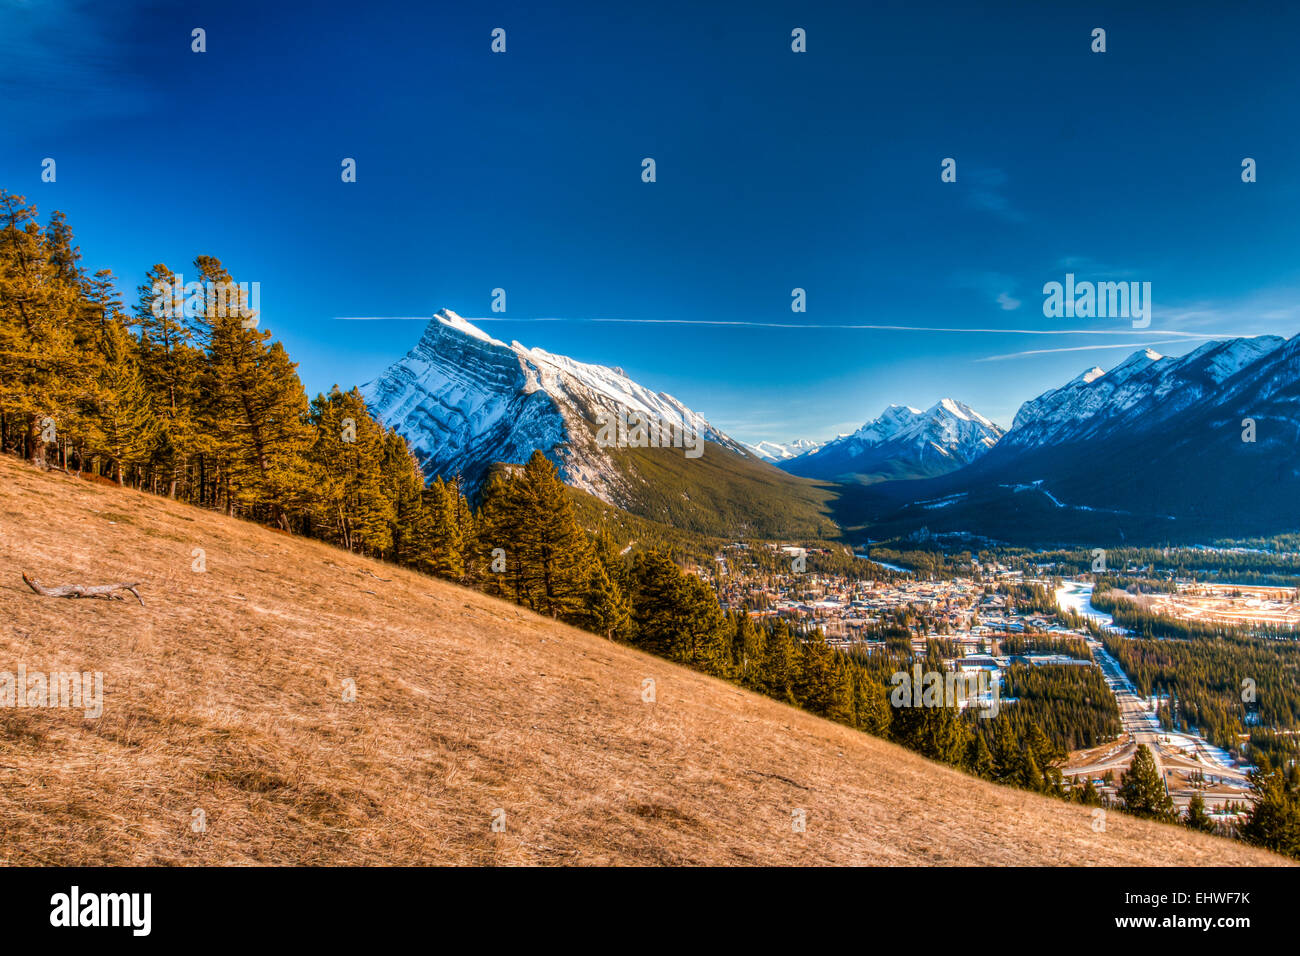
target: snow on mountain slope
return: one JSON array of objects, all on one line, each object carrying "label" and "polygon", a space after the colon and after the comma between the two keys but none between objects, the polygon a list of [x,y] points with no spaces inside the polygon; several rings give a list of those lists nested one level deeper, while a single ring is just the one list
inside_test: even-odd
[{"label": "snow on mountain slope", "polygon": [[780,465],[795,475],[820,478],[843,478],[851,476],[869,476],[898,478],[936,475],[951,471],[979,458],[997,443],[1002,434],[1001,428],[963,403],[946,397],[925,411],[897,404],[888,406],[878,418],[865,424],[855,432]]},{"label": "snow on mountain slope", "polygon": [[1096,436],[1119,426],[1146,429],[1193,405],[1221,387],[1225,381],[1281,345],[1284,340],[1274,335],[1223,341],[1212,341],[1179,358],[1166,357],[1148,348],[1137,351],[1107,372],[1095,367],[1060,388],[1048,391],[1022,405],[999,449],[999,459],[1019,449],[1042,447]]},{"label": "snow on mountain slope", "polygon": [[764,460],[771,462],[777,462],[789,460],[810,452],[822,447],[825,443],[806,439],[799,439],[788,442],[782,443],[768,441],[762,441],[745,446],[752,452]]},{"label": "snow on mountain slope", "polygon": [[[920,526],[943,533],[960,532],[1019,542],[1180,541],[1300,530],[1300,432],[1295,410],[1300,406],[1300,338],[1260,337],[1208,342],[1178,359],[1139,349],[1107,372],[1096,367],[1022,405],[1010,430],[989,453],[968,466],[930,480],[876,485],[839,510],[841,523],[875,522],[881,533],[909,533]],[[927,508],[928,501],[964,495],[940,513]]]},{"label": "snow on mountain slope", "polygon": [[623,496],[629,479],[595,443],[596,415],[635,412],[746,456],[747,450],[672,396],[652,391],[631,380],[621,369],[583,363],[514,342],[508,344],[493,338],[451,310],[442,310],[429,323],[414,349],[360,390],[376,417],[402,434],[428,474],[461,475],[471,489],[478,484],[494,462],[522,463],[538,448],[554,460],[566,482],[616,504]]}]

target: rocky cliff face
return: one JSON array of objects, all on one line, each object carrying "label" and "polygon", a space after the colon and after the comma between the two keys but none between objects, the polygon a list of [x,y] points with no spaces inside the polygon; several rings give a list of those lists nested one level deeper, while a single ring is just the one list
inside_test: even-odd
[{"label": "rocky cliff face", "polygon": [[632,479],[596,441],[599,419],[634,413],[673,428],[686,430],[731,451],[748,456],[745,448],[712,426],[703,417],[667,394],[657,393],[631,380],[621,369],[577,362],[567,357],[496,340],[448,309],[435,314],[414,349],[362,389],[363,396],[378,418],[404,436],[428,475],[460,475],[473,490],[493,463],[524,463],[534,450],[541,450],[555,462],[566,482],[616,505],[627,501]]}]

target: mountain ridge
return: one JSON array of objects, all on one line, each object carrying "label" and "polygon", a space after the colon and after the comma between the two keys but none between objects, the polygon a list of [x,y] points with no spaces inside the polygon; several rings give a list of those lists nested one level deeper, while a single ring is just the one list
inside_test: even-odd
[{"label": "mountain ridge", "polygon": [[867,422],[853,433],[831,441],[809,452],[778,464],[785,470],[804,477],[843,481],[868,482],[874,480],[927,477],[951,471],[979,458],[995,445],[1003,433],[1002,429],[967,405],[950,398],[943,398],[925,411],[892,403],[876,418]]},{"label": "mountain ridge", "polygon": [[[542,350],[499,341],[450,310],[442,310],[431,319],[413,349],[360,390],[377,419],[403,436],[427,475],[459,476],[472,495],[498,464],[523,464],[536,449],[552,459],[565,483],[634,514],[712,535],[819,536],[834,533],[823,490],[774,467],[671,395],[642,386],[617,367],[586,363]],[[704,440],[698,450],[636,443],[640,435],[629,422],[615,429],[605,425],[636,415],[657,423],[653,434],[684,433]],[[748,520],[740,512],[747,501],[755,516]]]},{"label": "mountain ridge", "polygon": [[[910,534],[922,528],[930,532],[963,533],[1020,544],[1097,544],[1115,541],[1189,541],[1300,529],[1300,433],[1294,410],[1300,402],[1300,337],[1259,336],[1208,342],[1180,358],[1165,357],[1148,348],[1138,349],[1106,372],[1093,368],[1021,405],[1011,428],[987,455],[955,472],[910,484],[895,481],[840,498],[836,518],[850,526],[871,525],[874,534]],[[1256,423],[1248,440],[1247,421]]]}]

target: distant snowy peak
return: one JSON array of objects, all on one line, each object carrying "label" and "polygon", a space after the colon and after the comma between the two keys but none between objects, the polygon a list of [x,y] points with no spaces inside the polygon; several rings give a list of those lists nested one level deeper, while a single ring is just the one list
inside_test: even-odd
[{"label": "distant snowy peak", "polygon": [[1078,545],[1109,541],[1143,544],[1186,542],[1290,533],[1300,528],[1300,339],[1261,336],[1203,343],[1182,356],[1170,357],[1140,348],[1106,371],[1094,368],[1022,405],[1013,426],[988,454],[969,466],[913,488],[901,482],[877,490],[877,500],[901,506],[877,520],[880,535],[907,534],[922,527],[941,533],[957,531],[1021,543]]},{"label": "distant snowy peak", "polygon": [[904,405],[891,404],[880,415],[851,434],[829,442],[782,465],[787,471],[807,477],[840,478],[851,476],[912,477],[940,474],[974,461],[995,445],[1003,433],[1001,428],[963,403],[950,398],[944,398],[925,411]]},{"label": "distant snowy peak", "polygon": [[747,450],[677,399],[637,384],[620,368],[585,363],[514,342],[507,345],[447,308],[432,317],[415,348],[361,390],[373,413],[404,436],[428,474],[461,474],[472,487],[495,462],[520,463],[539,448],[557,462],[567,482],[613,502],[627,479],[594,440],[593,425],[598,415],[634,412],[653,421],[692,433],[744,455]]},{"label": "distant snowy peak", "polygon": [[789,460],[820,448],[825,443],[813,440],[803,439],[799,439],[784,443],[768,441],[762,441],[747,445],[748,449],[761,458],[770,462],[777,462]]},{"label": "distant snowy peak", "polygon": [[990,439],[989,446],[1001,436],[1002,429],[963,403],[946,397],[926,411],[891,403],[878,418],[865,424],[851,435],[830,444],[844,443],[866,446],[901,440],[920,441],[932,441],[941,445],[963,444],[971,440],[978,442]]},{"label": "distant snowy peak", "polygon": [[1042,446],[1089,437],[1111,428],[1118,420],[1131,419],[1134,427],[1154,424],[1212,394],[1228,380],[1283,344],[1284,340],[1274,335],[1209,342],[1180,358],[1167,357],[1149,348],[1139,349],[1106,372],[1095,366],[1063,386],[1046,392],[1022,404],[1002,444],[1004,454],[1015,448]]}]

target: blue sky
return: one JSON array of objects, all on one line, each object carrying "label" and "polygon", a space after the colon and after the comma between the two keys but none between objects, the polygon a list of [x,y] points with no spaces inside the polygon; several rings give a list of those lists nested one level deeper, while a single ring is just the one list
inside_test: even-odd
[{"label": "blue sky", "polygon": [[[340,316],[427,316],[444,306],[477,320],[495,337],[624,368],[641,383],[671,393],[741,440],[823,438],[855,428],[893,401],[924,407],[949,394],[1006,425],[1021,402],[1097,363],[1107,368],[1145,344],[1176,355],[1213,336],[1300,332],[1300,129],[1294,121],[1300,78],[1292,52],[1300,14],[1249,3],[1137,12],[1128,4],[825,4],[752,2],[704,11],[699,3],[341,4],[188,3],[183,6],[0,0],[0,186],[68,215],[89,268],[112,268],[129,302],[147,267],[160,261],[185,272],[196,254],[218,255],[237,279],[261,282],[262,324],[286,343],[310,392],[368,381],[416,341],[418,321],[342,322]],[[1151,281],[1155,310],[1149,329],[1135,330],[1127,319],[1046,319],[1041,288],[1071,271],[1080,279]],[[1258,161],[1258,183],[1241,182],[1242,158]],[[192,28],[207,30],[207,53],[190,52]],[[357,159],[357,183],[340,181],[342,158]],[[790,312],[792,288],[807,290],[807,313]],[[491,290],[506,289],[507,313],[492,316]],[[957,159],[957,183],[940,182],[943,158]],[[1090,52],[1093,28],[1107,30],[1107,52]],[[807,53],[790,51],[794,27],[807,30]],[[491,30],[506,29],[506,53],[491,53]],[[40,181],[44,157],[57,160],[57,182]],[[655,158],[657,182],[641,182],[642,158]]]}]

